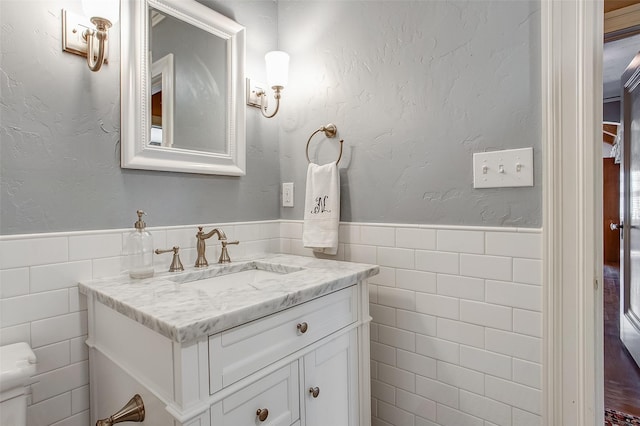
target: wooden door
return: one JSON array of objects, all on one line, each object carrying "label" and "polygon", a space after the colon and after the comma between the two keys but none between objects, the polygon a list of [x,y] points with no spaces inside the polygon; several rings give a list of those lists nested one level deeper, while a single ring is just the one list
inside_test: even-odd
[{"label": "wooden door", "polygon": [[623,144],[623,162],[622,173],[624,190],[623,211],[624,226],[623,230],[623,247],[621,291],[621,339],[638,365],[640,365],[640,51],[625,71],[622,78],[622,100]]},{"label": "wooden door", "polygon": [[620,206],[620,187],[619,183],[620,175],[620,166],[614,162],[615,158],[603,158],[603,227],[604,263],[608,265],[615,265],[619,263],[620,257],[620,236],[617,230],[611,228],[611,224],[617,224],[620,217],[619,204]]}]

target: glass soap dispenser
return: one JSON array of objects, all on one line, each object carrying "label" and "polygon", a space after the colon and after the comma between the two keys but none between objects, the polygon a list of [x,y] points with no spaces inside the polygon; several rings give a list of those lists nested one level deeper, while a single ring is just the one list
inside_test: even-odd
[{"label": "glass soap dispenser", "polygon": [[145,229],[146,225],[141,217],[147,213],[141,210],[137,210],[138,219],[135,223],[135,231],[131,232],[127,237],[126,246],[126,252],[128,260],[129,273],[130,277],[138,279],[152,277],[154,273],[153,260],[153,236]]}]

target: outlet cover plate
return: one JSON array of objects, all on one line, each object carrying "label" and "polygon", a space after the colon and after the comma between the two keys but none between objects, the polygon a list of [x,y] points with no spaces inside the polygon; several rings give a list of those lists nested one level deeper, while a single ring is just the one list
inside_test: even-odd
[{"label": "outlet cover plate", "polygon": [[529,187],[533,186],[533,148],[516,149],[476,153],[473,154],[473,166],[474,188],[518,187]]},{"label": "outlet cover plate", "polygon": [[294,186],[293,182],[289,182],[287,183],[283,183],[282,186],[282,203],[283,207],[293,207],[294,205]]}]

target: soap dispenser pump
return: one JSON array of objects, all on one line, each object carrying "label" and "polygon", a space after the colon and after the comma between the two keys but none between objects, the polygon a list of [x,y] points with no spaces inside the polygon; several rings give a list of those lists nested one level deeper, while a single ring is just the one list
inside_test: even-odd
[{"label": "soap dispenser pump", "polygon": [[138,279],[152,277],[154,273],[153,260],[153,237],[146,229],[146,225],[142,218],[146,213],[141,210],[137,210],[138,220],[134,223],[135,230],[128,235],[126,249],[130,277]]}]

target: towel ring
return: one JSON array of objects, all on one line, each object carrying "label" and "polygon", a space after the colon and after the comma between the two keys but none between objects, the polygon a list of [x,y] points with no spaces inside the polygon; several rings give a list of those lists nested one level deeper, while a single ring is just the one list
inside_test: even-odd
[{"label": "towel ring", "polygon": [[[319,132],[324,131],[326,138],[334,138],[337,133],[337,127],[331,123],[321,127],[312,133],[307,142],[306,149],[306,156],[309,164],[311,163],[308,150],[311,139]],[[341,139],[339,142],[340,144],[340,152],[337,160],[336,165],[338,164],[342,156],[343,148],[343,144],[344,140]]]}]

